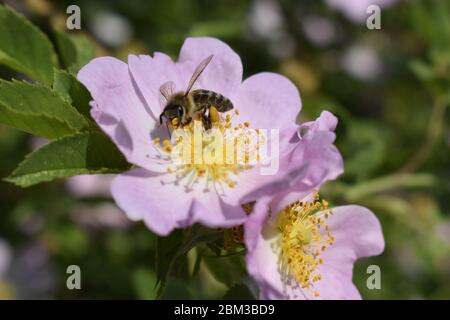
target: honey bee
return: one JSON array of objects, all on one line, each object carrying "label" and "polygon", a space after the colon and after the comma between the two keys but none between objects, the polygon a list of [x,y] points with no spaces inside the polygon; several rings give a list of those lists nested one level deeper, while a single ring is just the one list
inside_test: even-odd
[{"label": "honey bee", "polygon": [[228,98],[216,92],[203,89],[191,90],[194,85],[204,70],[213,58],[213,55],[210,55],[199,64],[191,77],[186,91],[174,93],[175,85],[173,81],[169,81],[163,84],[160,88],[160,92],[167,102],[159,118],[161,126],[163,122],[163,118],[167,119],[166,125],[170,130],[175,126],[184,126],[188,124],[193,120],[201,120],[206,130],[210,129],[213,121],[216,121],[219,116],[216,112],[226,112],[233,109],[233,104]]}]

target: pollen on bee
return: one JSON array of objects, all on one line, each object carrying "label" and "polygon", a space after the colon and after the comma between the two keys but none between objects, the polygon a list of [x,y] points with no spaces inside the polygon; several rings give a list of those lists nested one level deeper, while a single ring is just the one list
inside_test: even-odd
[{"label": "pollen on bee", "polygon": [[210,107],[209,112],[209,117],[210,115],[211,122],[216,123],[220,121],[220,115],[216,108],[214,107]]}]

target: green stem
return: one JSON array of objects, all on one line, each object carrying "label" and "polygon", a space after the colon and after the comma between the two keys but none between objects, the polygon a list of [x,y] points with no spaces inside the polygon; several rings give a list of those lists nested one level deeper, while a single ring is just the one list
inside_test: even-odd
[{"label": "green stem", "polygon": [[443,131],[445,114],[447,104],[445,99],[441,97],[437,97],[435,101],[432,109],[428,125],[427,134],[425,140],[421,146],[413,156],[409,160],[403,167],[398,170],[398,173],[405,173],[412,172],[419,168],[429,157],[432,153],[434,147],[436,143],[441,135]]},{"label": "green stem", "polygon": [[429,187],[433,186],[437,183],[437,179],[431,174],[418,173],[416,174],[394,174],[372,180],[358,185],[354,187],[350,187],[344,194],[348,201],[354,201],[365,197],[371,194],[379,193],[381,192],[399,188],[406,188]]}]

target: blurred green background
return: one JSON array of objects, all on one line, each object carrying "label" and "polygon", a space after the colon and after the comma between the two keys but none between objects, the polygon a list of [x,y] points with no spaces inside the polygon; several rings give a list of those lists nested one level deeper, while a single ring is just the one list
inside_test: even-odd
[{"label": "blurred green background", "polygon": [[[371,208],[382,222],[387,247],[381,256],[358,261],[353,278],[365,299],[450,299],[450,118],[448,107],[450,100],[450,2],[437,0],[396,1],[381,10],[381,30],[368,30],[364,13],[360,18],[349,10],[331,5],[332,1],[306,0],[200,1],[147,1],[129,0],[65,1],[31,0],[6,2],[33,22],[53,40],[52,26],[65,31],[66,7],[76,3],[81,9],[81,33],[90,39],[98,55],[113,55],[125,60],[129,53],[167,52],[175,58],[185,38],[189,36],[214,36],[226,41],[242,58],[245,76],[264,71],[280,72],[290,78],[300,89],[303,105],[299,121],[309,121],[325,109],[334,112],[339,118],[336,143],[345,160],[345,173],[337,181],[326,184],[321,195],[335,205],[355,203]],[[131,223],[113,204],[108,191],[109,176],[95,176],[48,183],[24,189],[0,181],[0,298],[132,298],[153,299],[156,293],[155,238],[141,223]],[[183,271],[170,279],[164,298],[222,298],[228,290],[221,281],[228,276],[223,268],[227,261],[202,263],[196,277],[183,277],[195,266],[195,252],[190,252]],[[6,177],[30,150],[46,142],[0,124],[0,177]],[[66,267],[75,264],[82,269],[82,290],[67,290]],[[380,265],[382,275],[382,290],[368,290],[366,268],[372,264]],[[8,69],[0,66],[0,77],[8,79],[18,76]],[[239,297],[239,290],[226,296]],[[360,0],[348,0],[348,6]]]}]

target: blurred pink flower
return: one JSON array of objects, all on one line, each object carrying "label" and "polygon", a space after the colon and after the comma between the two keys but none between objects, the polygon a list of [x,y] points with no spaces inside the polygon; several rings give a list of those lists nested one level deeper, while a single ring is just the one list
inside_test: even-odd
[{"label": "blurred pink flower", "polygon": [[10,264],[12,260],[12,249],[7,241],[6,241],[1,238],[0,239],[0,281],[6,273],[9,268]]},{"label": "blurred pink flower", "polygon": [[102,203],[94,205],[79,205],[74,208],[71,215],[72,219],[76,222],[83,226],[94,229],[105,228],[125,229],[131,226],[130,220],[128,220],[124,213],[114,205],[110,203]]},{"label": "blurred pink flower", "polygon": [[36,136],[32,136],[30,142],[30,146],[33,151],[38,149],[44,146],[49,142],[47,139],[40,137]]},{"label": "blurred pink flower", "polygon": [[375,216],[368,209],[353,205],[328,209],[328,202],[318,199],[318,193],[309,191],[284,193],[271,198],[267,197],[258,201],[245,225],[245,235],[247,270],[259,285],[261,299],[361,299],[360,294],[352,282],[353,263],[359,258],[381,254],[384,248],[384,241],[380,225]]},{"label": "blurred pink flower", "polygon": [[338,41],[340,37],[338,27],[333,20],[321,16],[315,15],[307,15],[302,19],[301,23],[303,32],[308,40],[313,44],[318,47],[325,47],[330,45]]},{"label": "blurred pink flower", "polygon": [[110,197],[111,195],[110,188],[112,180],[114,176],[112,175],[80,175],[69,178],[66,182],[66,185],[69,192],[76,196],[83,197],[93,197],[97,196],[106,197]]},{"label": "blurred pink flower", "polygon": [[326,0],[326,3],[332,8],[340,11],[349,19],[353,21],[358,23],[363,22],[368,18],[367,8],[372,5],[376,5],[382,8],[389,7],[396,3],[399,0]]},{"label": "blurred pink flower", "polygon": [[247,17],[247,38],[251,41],[262,41],[271,54],[279,58],[285,58],[293,55],[296,48],[296,43],[287,30],[282,10],[279,1],[275,0],[257,0],[251,2]]},{"label": "blurred pink flower", "polygon": [[55,271],[51,262],[48,249],[42,242],[33,240],[18,249],[14,250],[7,241],[0,238],[0,299],[51,299],[54,293],[56,284]]},{"label": "blurred pink flower", "polygon": [[341,64],[343,69],[350,75],[355,78],[359,80],[366,81],[371,81],[377,78],[382,72],[384,67],[379,55],[375,49],[368,46],[358,45],[354,45],[347,49],[344,54],[341,60]]}]

